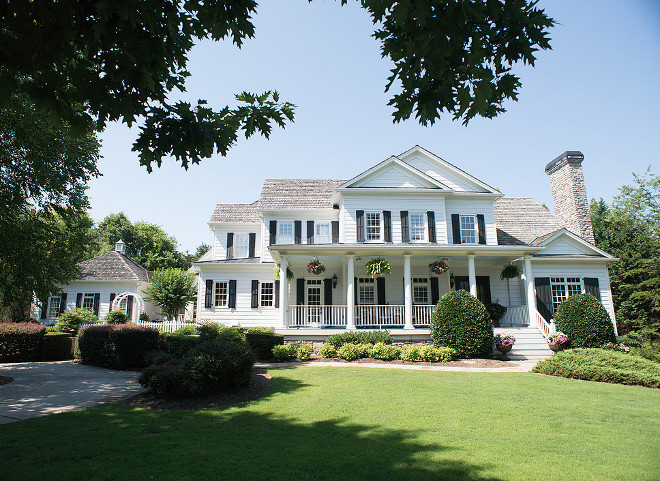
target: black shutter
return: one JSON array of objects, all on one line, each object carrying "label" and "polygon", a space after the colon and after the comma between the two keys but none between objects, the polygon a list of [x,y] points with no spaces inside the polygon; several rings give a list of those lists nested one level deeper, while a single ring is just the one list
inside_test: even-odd
[{"label": "black shutter", "polygon": [[314,221],[307,221],[307,244],[314,244],[314,236],[315,232],[314,231],[315,225]]},{"label": "black shutter", "polygon": [[112,310],[112,304],[116,296],[116,294],[115,293],[111,293],[110,296],[110,301],[109,299],[110,304],[109,306],[109,310]]},{"label": "black shutter", "polygon": [[298,278],[297,281],[297,304],[300,305],[304,305],[305,303],[305,280],[302,278]]},{"label": "black shutter", "polygon": [[585,292],[590,294],[594,296],[598,301],[601,301],[600,291],[598,278],[589,278],[585,277],[584,282]]},{"label": "black shutter", "polygon": [[230,232],[231,233],[227,233],[227,242],[226,259],[230,259],[234,257],[233,251],[234,252],[233,246],[234,234]]},{"label": "black shutter", "polygon": [[[536,291],[536,297],[537,309],[539,313],[548,323],[553,317],[552,310],[552,297],[550,281],[549,277],[539,278],[534,279]],[[530,324],[534,322],[534,320],[530,320]]]},{"label": "black shutter", "polygon": [[126,312],[129,322],[132,318],[133,297],[134,296],[130,296],[130,294],[127,298],[127,312]]},{"label": "black shutter", "polygon": [[41,312],[40,319],[47,319],[47,314],[49,299],[43,305]]},{"label": "black shutter", "polygon": [[82,306],[83,293],[77,293],[76,302],[76,308],[81,308]]},{"label": "black shutter", "polygon": [[275,308],[279,308],[280,302],[280,280],[275,280],[274,283],[274,306]]},{"label": "black shutter", "polygon": [[401,230],[402,242],[407,243],[409,242],[409,234],[408,215],[408,211],[400,211],[401,223]]},{"label": "black shutter", "polygon": [[207,281],[206,279],[205,300],[205,308],[211,308],[213,305],[213,280],[209,279]]},{"label": "black shutter", "polygon": [[358,278],[356,277],[354,277],[354,305],[358,305]]},{"label": "black shutter", "polygon": [[301,244],[302,240],[302,221],[298,220],[294,221],[294,243],[297,244]]},{"label": "black shutter", "polygon": [[493,302],[492,301],[489,276],[476,276],[476,281],[478,294],[478,298],[480,293],[483,297],[478,300],[481,300],[483,304],[487,305]]},{"label": "black shutter", "polygon": [[93,306],[93,310],[94,314],[98,319],[99,311],[100,297],[100,293],[95,293],[94,295]]},{"label": "black shutter", "polygon": [[324,279],[324,305],[332,305],[332,279],[328,278]]},{"label": "black shutter", "polygon": [[436,231],[435,218],[434,211],[427,211],[428,234],[428,241],[431,243],[436,243]]},{"label": "black shutter", "polygon": [[376,285],[377,297],[376,301],[378,305],[385,305],[386,303],[385,281],[385,277],[380,277],[376,278]]},{"label": "black shutter", "polygon": [[364,242],[364,211],[362,210],[357,210],[356,213],[356,226],[357,242]]},{"label": "black shutter", "polygon": [[477,217],[478,231],[478,237],[479,235],[478,242],[480,244],[486,244],[485,220],[483,214],[479,214],[475,217]]},{"label": "black shutter", "polygon": [[277,221],[275,220],[271,220],[269,224],[269,245],[273,245],[276,244],[277,226]]},{"label": "black shutter", "polygon": [[339,243],[339,221],[332,221],[331,225],[332,231],[332,243]]},{"label": "black shutter", "polygon": [[67,293],[62,293],[60,297],[60,307],[59,311],[60,315],[66,311]]},{"label": "black shutter", "polygon": [[236,280],[229,280],[229,292],[228,307],[232,309],[236,309]]},{"label": "black shutter", "polygon": [[252,280],[251,285],[251,308],[258,308],[259,306],[259,281],[257,280]]},{"label": "black shutter", "polygon": [[384,241],[388,243],[392,243],[392,230],[391,215],[391,211],[383,211],[384,236]]},{"label": "black shutter", "polygon": [[431,302],[434,306],[438,303],[439,299],[439,279],[436,277],[431,277],[430,279],[431,291]]},{"label": "black shutter", "polygon": [[460,222],[460,218],[459,214],[452,214],[451,216],[452,222],[452,226],[453,244],[461,244],[461,235]]},{"label": "black shutter", "polygon": [[249,250],[248,257],[253,258],[255,257],[256,234],[257,233],[249,233]]}]

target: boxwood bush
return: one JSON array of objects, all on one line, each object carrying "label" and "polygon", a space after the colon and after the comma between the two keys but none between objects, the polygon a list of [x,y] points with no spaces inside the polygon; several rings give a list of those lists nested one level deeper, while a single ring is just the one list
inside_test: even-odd
[{"label": "boxwood bush", "polygon": [[327,358],[333,358],[337,357],[337,349],[332,345],[328,343],[325,343],[321,345],[319,349],[319,353],[322,357]]},{"label": "boxwood bush", "polygon": [[41,343],[46,331],[46,327],[36,323],[23,322],[19,323],[0,323],[0,362],[21,362],[34,360],[38,358]]},{"label": "boxwood bush", "polygon": [[433,310],[430,323],[430,331],[431,337],[436,347],[452,347],[460,357],[469,358],[492,358],[493,352],[493,330],[490,317],[484,305],[477,299],[464,290],[457,290],[444,295]]},{"label": "boxwood bush", "polygon": [[273,332],[253,331],[248,330],[245,334],[245,339],[247,343],[256,355],[257,359],[264,360],[272,359],[273,355],[273,347],[284,344],[284,336]]},{"label": "boxwood bush", "polygon": [[397,347],[398,346],[387,345],[383,343],[375,343],[369,353],[371,358],[376,359],[388,361],[395,360],[399,359],[401,354],[401,348]]},{"label": "boxwood bush", "polygon": [[281,362],[291,361],[295,359],[297,351],[297,346],[294,344],[288,344],[286,345],[277,345],[272,348],[273,357],[276,361]]},{"label": "boxwood bush", "polygon": [[129,324],[109,324],[83,327],[78,333],[76,355],[84,363],[114,369],[124,369],[132,367],[141,367],[145,365],[145,353],[158,348],[159,334],[157,329]]},{"label": "boxwood bush", "polygon": [[192,335],[180,334],[177,332],[172,333],[161,333],[159,340],[159,348],[174,357],[179,358],[183,357],[185,355],[200,342],[200,335]]},{"label": "boxwood bush", "polygon": [[108,313],[104,318],[105,322],[112,324],[124,324],[128,322],[128,318],[127,314],[123,311],[119,309],[115,309],[108,312]]},{"label": "boxwood bush", "polygon": [[573,295],[560,304],[554,317],[556,329],[568,335],[571,347],[600,347],[605,344],[616,342],[613,326],[609,315],[601,303],[591,294],[586,293]]},{"label": "boxwood bush", "polygon": [[328,336],[327,342],[337,349],[341,348],[345,344],[375,344],[380,342],[386,344],[392,344],[393,338],[388,330],[382,330],[378,331],[348,331],[338,334]]},{"label": "boxwood bush", "polygon": [[349,361],[353,361],[361,357],[361,349],[355,344],[349,343],[345,343],[347,344],[342,345],[337,352],[339,358]]},{"label": "boxwood bush", "polygon": [[43,338],[41,343],[40,360],[45,361],[53,361],[68,360],[73,358],[72,339],[73,339],[69,334],[60,332],[47,332]]},{"label": "boxwood bush", "polygon": [[97,318],[90,309],[77,308],[63,313],[58,317],[58,321],[53,325],[59,332],[63,332],[72,336],[76,336],[81,325],[84,324],[91,324],[97,322]]}]

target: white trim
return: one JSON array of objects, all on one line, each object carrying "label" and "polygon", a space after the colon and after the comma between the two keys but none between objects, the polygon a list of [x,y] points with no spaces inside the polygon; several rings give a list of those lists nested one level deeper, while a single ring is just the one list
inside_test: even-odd
[{"label": "white trim", "polygon": [[[349,180],[335,189],[338,190],[350,189],[352,185],[363,180],[390,165],[396,165],[407,171],[424,182],[429,183],[442,190],[451,191],[449,187],[406,163],[394,156],[388,158]],[[365,187],[357,187],[361,189]],[[435,189],[432,186],[431,189]]]},{"label": "white trim", "polygon": [[[410,243],[429,243],[428,226],[428,219],[426,211],[412,210],[414,211],[408,211],[408,238]],[[422,226],[424,231],[422,240],[412,240],[412,226],[411,215],[413,214],[421,214],[423,217]]]},{"label": "white trim", "polygon": [[[211,309],[219,308],[223,308],[228,309],[229,307],[229,280],[220,279],[220,280],[213,279],[213,293],[212,304]],[[217,295],[216,290],[217,292],[217,285],[220,283],[226,283],[226,293],[225,304],[217,304],[216,302]]]},{"label": "white trim", "polygon": [[[364,242],[369,244],[374,243],[384,243],[384,224],[383,211],[373,210],[363,211],[364,219]],[[369,240],[367,235],[368,231],[368,224],[367,219],[369,214],[378,214],[379,218],[379,238]]]},{"label": "white trim", "polygon": [[562,228],[550,237],[546,239],[538,244],[539,246],[546,247],[553,242],[562,236],[566,236],[582,245],[592,251],[597,253],[610,260],[614,261],[619,259],[600,249],[594,245],[580,237],[574,234],[565,228]]},{"label": "white trim", "polygon": [[[291,245],[295,244],[295,220],[276,220],[277,224],[276,225],[276,234],[275,239],[277,245]],[[285,224],[291,224],[291,242],[284,243],[280,242],[280,227]]]}]

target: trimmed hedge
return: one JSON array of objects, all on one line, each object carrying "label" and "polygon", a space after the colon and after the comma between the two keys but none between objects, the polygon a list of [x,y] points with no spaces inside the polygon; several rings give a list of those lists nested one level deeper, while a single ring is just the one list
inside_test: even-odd
[{"label": "trimmed hedge", "polygon": [[90,309],[77,308],[63,313],[58,317],[58,321],[53,326],[57,331],[69,334],[71,336],[76,336],[82,324],[89,324],[97,322],[97,318]]},{"label": "trimmed hedge", "polygon": [[379,331],[348,331],[338,334],[328,336],[327,343],[331,344],[335,349],[339,349],[346,344],[375,344],[377,343],[392,344],[393,338],[388,330],[383,330]]},{"label": "trimmed hedge", "polygon": [[577,348],[559,352],[550,358],[539,362],[532,370],[533,372],[556,376],[578,379],[632,385],[638,385],[655,388],[660,388],[660,364],[646,359],[619,352],[593,348]]},{"label": "trimmed hedge", "polygon": [[22,362],[34,360],[38,359],[41,342],[46,332],[45,326],[35,323],[22,322],[20,323],[0,323],[0,362]]},{"label": "trimmed hedge", "polygon": [[601,303],[591,294],[586,293],[573,295],[560,304],[554,317],[556,329],[568,335],[571,347],[600,347],[607,343],[615,343],[616,339],[613,326],[609,315]]},{"label": "trimmed hedge", "polygon": [[129,324],[111,324],[105,325],[90,326],[80,329],[77,340],[77,357],[84,363],[114,369],[124,369],[132,367],[141,367],[145,365],[144,354],[157,348],[159,339],[159,333],[157,329]]},{"label": "trimmed hedge", "polygon": [[273,333],[274,332],[252,331],[248,330],[245,334],[245,340],[259,360],[265,360],[272,359],[273,355],[273,349],[275,346],[284,344],[284,335]]},{"label": "trimmed hedge", "polygon": [[56,361],[73,359],[72,341],[73,337],[66,333],[58,332],[47,332],[43,338],[41,343],[40,360],[45,361]]},{"label": "trimmed hedge", "polygon": [[179,358],[183,357],[200,342],[200,335],[192,335],[180,334],[177,332],[172,333],[160,333],[159,348],[174,357]]},{"label": "trimmed hedge", "polygon": [[435,347],[449,347],[455,349],[459,356],[465,358],[492,358],[493,352],[493,328],[489,314],[485,307],[479,300],[463,290],[457,290],[444,295],[433,310],[430,323],[430,333]]}]

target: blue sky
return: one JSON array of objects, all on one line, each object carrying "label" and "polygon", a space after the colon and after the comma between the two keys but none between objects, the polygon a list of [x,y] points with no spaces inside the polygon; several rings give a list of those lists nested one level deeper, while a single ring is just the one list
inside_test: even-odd
[{"label": "blue sky", "polygon": [[341,8],[336,1],[270,0],[261,3],[254,21],[257,35],[239,50],[230,43],[202,42],[191,51],[187,92],[179,96],[192,102],[201,97],[216,107],[233,104],[233,95],[244,90],[255,92],[277,89],[283,98],[297,105],[295,123],[274,131],[269,141],[263,138],[241,139],[225,158],[217,155],[186,171],[171,159],[148,175],[131,148],[138,131],[119,124],[110,124],[102,136],[100,169],[104,176],[90,182],[91,214],[97,222],[110,213],[124,211],[132,221],[143,220],[157,224],[176,237],[182,250],[194,250],[198,244],[212,240],[207,222],[216,203],[250,202],[258,198],[264,177],[348,179],[384,159],[418,144],[513,197],[531,197],[552,207],[552,199],[544,165],[565,150],[581,150],[585,156],[583,166],[588,196],[610,201],[621,185],[632,182],[632,172],[642,173],[649,164],[657,174],[660,170],[660,4],[651,0],[609,1],[542,0],[541,5],[559,23],[551,32],[553,50],[539,53],[535,69],[526,65],[517,69],[523,84],[518,101],[507,104],[507,112],[492,120],[473,119],[467,127],[446,117],[431,127],[422,127],[412,120],[394,125],[384,88],[391,64],[380,56],[379,43],[370,37],[373,30],[368,14],[353,4]]}]

